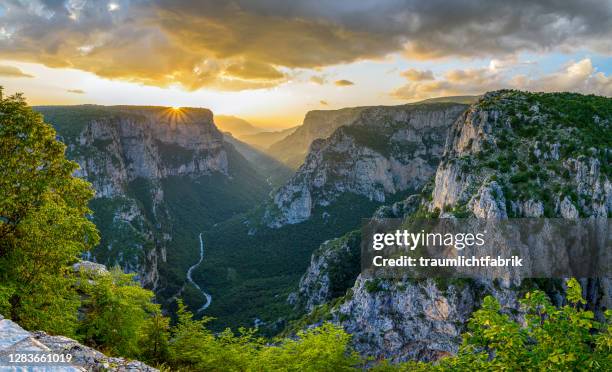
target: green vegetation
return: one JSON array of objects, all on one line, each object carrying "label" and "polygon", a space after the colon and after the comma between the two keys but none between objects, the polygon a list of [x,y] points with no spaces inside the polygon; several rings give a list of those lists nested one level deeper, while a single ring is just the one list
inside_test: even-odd
[{"label": "green vegetation", "polygon": [[33,109],[42,114],[47,122],[53,123],[58,133],[67,138],[76,138],[89,123],[98,120],[107,120],[115,118],[120,114],[123,116],[130,115],[135,119],[143,119],[140,115],[127,113],[116,106],[115,107],[92,105],[78,105],[76,106],[38,106]]},{"label": "green vegetation", "polygon": [[[266,196],[270,189],[263,175],[255,172],[243,157],[230,145],[225,144],[224,150],[227,155],[229,174],[214,173],[197,177],[167,177],[161,182],[143,177],[132,179],[126,185],[125,190],[120,190],[111,197],[98,197],[90,201],[89,206],[93,212],[92,220],[99,229],[101,237],[99,244],[92,249],[92,255],[97,261],[111,266],[118,265],[127,271],[139,271],[143,268],[151,268],[153,254],[160,256],[163,249],[168,260],[157,259],[160,278],[157,294],[165,309],[170,309],[171,304],[164,302],[178,293],[185,281],[185,272],[198,256],[198,234],[218,223],[253,207]],[[92,121],[102,121],[108,126],[121,125],[123,119],[146,120],[144,113],[164,114],[164,107],[79,105],[81,106],[46,106],[36,107],[55,128],[59,139],[69,144],[70,151],[69,157],[86,161],[100,172],[87,172],[89,181],[106,185],[108,180],[94,178],[114,176],[107,174],[109,157],[116,167],[123,161],[129,168],[129,159],[118,159],[122,154],[116,154],[108,148],[112,141],[95,139],[92,146],[81,146],[77,138]],[[174,144],[153,140],[163,165],[174,167],[190,163],[195,155],[203,157],[207,155]],[[187,287],[183,294],[188,304],[194,306],[201,300],[201,294],[193,288]],[[198,115],[200,111],[206,116],[207,110],[188,109]]]},{"label": "green vegetation", "polygon": [[[164,278],[163,288],[158,292],[159,298],[168,299],[175,295],[184,284],[186,271],[199,256],[199,247],[198,234],[212,228],[215,224],[233,217],[246,210],[253,208],[255,204],[266,196],[269,189],[260,175],[253,171],[233,148],[227,147],[230,177],[218,173],[196,178],[175,176],[164,178],[161,185],[164,192],[164,207],[169,217],[163,226],[169,229],[168,233],[173,237],[167,244],[167,262],[159,264],[160,276]],[[193,288],[188,292],[183,294],[186,302],[191,308],[198,308],[201,304],[201,295]],[[205,238],[206,262],[209,258],[208,243]],[[194,280],[201,284],[198,275],[194,272]],[[175,306],[170,303],[164,305]]]},{"label": "green vegetation", "polygon": [[[130,357],[139,357],[142,344],[148,342],[143,336],[151,337],[155,336],[151,330],[153,328],[150,322],[159,322],[161,311],[159,305],[152,303],[153,293],[140,287],[138,283],[133,279],[133,274],[124,274],[117,266],[109,273],[90,277],[85,276],[80,282],[80,289],[84,299],[81,305],[84,315],[78,329],[78,336],[85,342],[111,355],[118,355]],[[150,330],[143,334],[144,329]]]},{"label": "green vegetation", "polygon": [[177,167],[183,164],[187,164],[193,159],[194,155],[194,150],[188,149],[183,147],[177,144],[169,143],[164,142],[157,139],[155,142],[158,148],[161,158],[162,162],[170,166],[175,166]]},{"label": "green vegetation", "polygon": [[347,134],[355,139],[355,142],[361,146],[367,147],[377,152],[386,157],[390,156],[391,147],[389,143],[389,134],[383,133],[382,130],[377,131],[365,125],[351,125],[340,128]]},{"label": "green vegetation", "polygon": [[[206,260],[194,273],[193,278],[213,295],[213,303],[205,313],[216,318],[210,325],[217,331],[229,325],[251,327],[255,318],[263,319],[269,326],[266,331],[274,335],[282,329],[282,323],[275,323],[280,317],[282,321],[300,318],[301,314],[295,314],[287,301],[287,297],[295,288],[310,261],[311,254],[323,242],[353,230],[360,226],[362,216],[371,215],[380,204],[361,196],[345,193],[329,207],[315,207],[310,219],[301,223],[274,229],[256,223],[262,219],[262,210],[253,211],[250,215],[239,215],[219,224],[204,234]],[[348,288],[347,282],[349,267],[346,271],[339,267],[333,290],[341,293],[340,287]],[[352,270],[359,270],[359,255],[353,255],[355,265]],[[393,197],[390,202],[404,198],[406,194],[401,193]],[[350,244],[355,245],[357,236],[352,236]],[[197,249],[197,244],[194,240],[193,249]]]},{"label": "green vegetation", "polygon": [[75,278],[70,272],[70,267],[82,252],[97,244],[99,238],[95,225],[86,218],[90,211],[86,204],[93,194],[90,184],[71,175],[78,165],[64,158],[65,146],[56,140],[53,128],[43,122],[41,116],[30,109],[21,95],[3,97],[0,87],[0,189],[0,312],[30,329],[44,329],[50,332],[74,335],[79,298],[74,290]]},{"label": "green vegetation", "polygon": [[264,339],[255,336],[253,330],[241,329],[237,336],[228,329],[216,335],[207,330],[205,326],[210,319],[194,320],[192,314],[179,302],[177,325],[172,329],[169,345],[170,356],[167,363],[173,370],[192,371],[269,371],[273,370],[288,371],[346,371],[353,370],[363,362],[349,346],[350,336],[340,328],[328,323],[314,329],[299,332],[296,338],[286,338],[269,345]]},{"label": "green vegetation", "polygon": [[237,370],[270,369],[313,370],[348,369],[357,362],[355,353],[346,353],[349,336],[336,327],[329,325],[300,334],[298,339],[281,340],[277,346],[270,346],[253,336],[253,330],[236,337],[228,329],[217,336],[203,327],[208,318],[196,322],[179,301],[178,324],[171,328],[169,319],[162,316],[159,305],[153,303],[153,293],[140,287],[133,277],[116,268],[109,273],[74,269],[70,267],[84,251],[97,244],[98,234],[94,224],[86,218],[90,211],[86,205],[94,193],[88,183],[72,176],[76,163],[64,159],[64,145],[56,140],[53,128],[43,122],[41,116],[30,109],[20,95],[5,98],[0,95],[0,169],[5,176],[0,181],[0,266],[0,311],[26,328],[74,337],[111,355],[139,358],[154,364],[166,364],[182,370]]},{"label": "green vegetation", "polygon": [[336,256],[328,265],[329,289],[329,297],[334,298],[339,297],[344,295],[348,289],[352,287],[360,271],[361,247],[361,230],[356,230],[346,234],[340,238],[332,240],[329,245],[323,248],[338,251],[347,248],[349,249]]},{"label": "green vegetation", "polygon": [[148,219],[139,217],[130,222],[114,217],[119,213],[125,213],[129,214],[131,209],[135,207],[134,200],[122,197],[117,197],[113,198],[98,198],[91,200],[89,205],[94,212],[92,220],[98,228],[101,236],[100,243],[94,250],[96,258],[99,262],[114,262],[125,268],[137,268],[144,260],[144,253],[154,249],[153,243],[150,238],[144,235],[142,231],[143,225],[152,228],[152,226]]},{"label": "green vegetation", "polygon": [[382,365],[373,369],[377,371],[471,371],[475,370],[488,371],[542,371],[546,370],[559,371],[577,371],[608,370],[612,364],[612,331],[609,326],[612,319],[612,311],[608,310],[606,314],[607,320],[603,323],[595,322],[593,312],[584,309],[585,301],[578,281],[572,279],[567,282],[567,304],[560,308],[553,306],[544,292],[539,291],[529,292],[521,302],[525,314],[525,324],[519,323],[503,312],[497,300],[489,296],[485,297],[482,308],[474,313],[468,324],[468,331],[463,336],[463,343],[457,356],[445,358],[436,364],[413,362],[404,363],[396,366]]},{"label": "green vegetation", "polygon": [[[516,216],[509,201],[539,200],[543,202],[545,217],[555,217],[555,199],[568,197],[583,217],[591,213],[584,209],[588,196],[575,194],[573,190],[578,189],[577,180],[570,176],[576,172],[576,163],[591,169],[591,159],[598,159],[601,176],[610,178],[612,174],[610,151],[612,145],[612,98],[568,93],[532,93],[516,91],[500,91],[485,96],[475,107],[489,112],[488,121],[496,135],[482,137],[481,147],[474,155],[454,159],[464,171],[469,172],[474,176],[497,182],[502,188],[507,204],[506,208],[510,217]],[[496,114],[499,119],[492,119]]]}]

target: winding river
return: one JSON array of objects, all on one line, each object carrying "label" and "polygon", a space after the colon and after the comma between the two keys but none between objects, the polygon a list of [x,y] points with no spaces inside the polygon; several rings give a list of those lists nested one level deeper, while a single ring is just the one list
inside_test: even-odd
[{"label": "winding river", "polygon": [[204,255],[204,246],[202,236],[200,232],[199,237],[200,257],[197,263],[196,263],[189,268],[187,272],[187,280],[202,293],[206,300],[204,304],[197,310],[198,313],[204,310],[209,307],[212,301],[212,296],[204,291],[192,278],[192,274],[193,270],[197,268],[203,261]]}]

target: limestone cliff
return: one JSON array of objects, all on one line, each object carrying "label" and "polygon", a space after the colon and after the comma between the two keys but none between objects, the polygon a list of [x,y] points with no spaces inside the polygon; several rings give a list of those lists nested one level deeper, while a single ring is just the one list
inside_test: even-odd
[{"label": "limestone cliff", "polygon": [[[393,216],[504,218],[522,217],[593,218],[610,218],[612,211],[612,197],[610,179],[612,100],[608,98],[565,93],[539,94],[510,91],[500,91],[487,94],[460,116],[449,131],[441,161],[433,177],[434,183],[406,201],[411,206],[418,199],[418,208],[396,205],[380,209],[375,217]],[[372,279],[359,275],[343,296],[321,305],[329,309],[323,318],[337,322],[353,335],[354,344],[360,352],[375,358],[386,357],[396,361],[411,359],[434,360],[457,351],[466,321],[487,293],[498,298],[504,311],[514,316],[521,316],[517,299],[528,289],[541,284],[557,305],[563,302],[563,281],[554,280],[513,282],[453,279],[417,280],[406,277],[395,280]],[[315,257],[302,280],[299,303],[304,304],[309,311],[322,300],[322,293],[311,288],[325,288],[325,279],[319,287],[312,279],[314,272],[321,279],[333,268]],[[610,280],[604,278],[582,279],[584,295],[592,309],[597,312],[612,305]],[[316,257],[325,257],[331,255],[323,247]]]},{"label": "limestone cliff", "polygon": [[[160,265],[169,265],[171,257],[189,257],[193,246],[193,257],[197,258],[197,242],[190,244],[176,240],[177,230],[184,227],[187,221],[194,231],[180,232],[197,240],[197,231],[211,223],[209,215],[215,213],[221,216],[232,211],[207,211],[206,206],[208,199],[220,202],[237,188],[231,185],[246,182],[252,185],[253,197],[267,191],[264,178],[257,176],[248,163],[230,144],[224,142],[222,133],[215,126],[212,112],[206,109],[192,108],[173,109],[161,107],[83,105],[85,106],[51,106],[35,108],[57,129],[60,140],[67,144],[67,156],[81,165],[77,175],[91,182],[95,190],[95,197],[91,204],[94,221],[101,232],[102,240],[100,246],[88,254],[88,258],[110,266],[119,265],[127,272],[136,272],[143,285],[157,290],[171,282],[173,291],[184,279],[179,270],[191,264],[190,260],[172,261],[173,277],[167,277],[160,283]],[[186,216],[180,215],[185,209],[176,204],[177,199],[189,204],[201,204],[201,212]]]},{"label": "limestone cliff", "polygon": [[348,193],[356,194],[378,202],[386,201],[387,196],[408,190],[420,189],[433,175],[441,157],[446,134],[451,125],[467,106],[453,103],[440,103],[352,109],[348,111],[340,110],[332,118],[351,118],[325,139],[317,139],[312,143],[306,160],[293,177],[274,194],[272,203],[267,210],[266,219],[268,226],[275,227],[298,223],[308,219],[316,206],[326,206],[332,204],[341,194]]}]

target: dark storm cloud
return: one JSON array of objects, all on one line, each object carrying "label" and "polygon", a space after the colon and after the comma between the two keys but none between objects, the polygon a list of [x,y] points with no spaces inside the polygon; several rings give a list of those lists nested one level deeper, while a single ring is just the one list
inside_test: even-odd
[{"label": "dark storm cloud", "polygon": [[612,1],[474,1],[444,1],[373,0],[351,1],[324,0],[314,1],[261,0],[227,1],[115,1],[116,7],[100,1],[21,1],[7,0],[0,14],[0,57],[39,62],[54,67],[70,67],[92,72],[102,77],[123,79],[152,85],[165,86],[178,83],[191,90],[206,87],[233,90],[268,87],[280,84],[290,79],[292,68],[313,68],[365,59],[381,58],[392,52],[402,52],[410,58],[431,58],[449,56],[487,56],[528,51],[562,51],[581,48],[604,54],[612,54]]}]

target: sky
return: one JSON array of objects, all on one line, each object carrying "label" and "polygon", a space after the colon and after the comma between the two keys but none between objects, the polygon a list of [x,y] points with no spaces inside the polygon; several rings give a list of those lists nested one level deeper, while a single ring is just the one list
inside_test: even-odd
[{"label": "sky", "polygon": [[395,105],[440,96],[481,94],[490,90],[508,88],[538,91],[570,91],[612,96],[612,0],[584,1],[537,0],[528,1],[476,0],[437,1],[405,0],[241,0],[227,1],[205,0],[96,0],[0,0],[0,84],[8,94],[22,91],[30,104],[131,104],[211,108],[214,113],[239,116],[265,128],[277,129],[299,125],[307,111],[365,105]]}]

